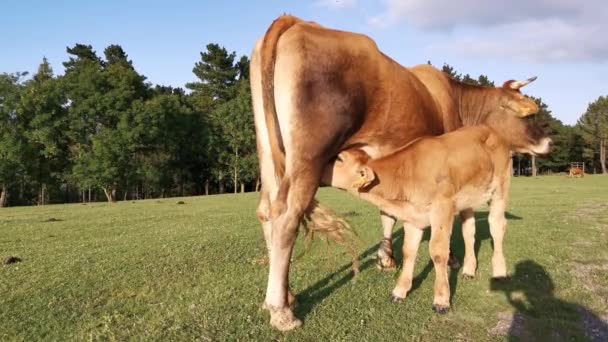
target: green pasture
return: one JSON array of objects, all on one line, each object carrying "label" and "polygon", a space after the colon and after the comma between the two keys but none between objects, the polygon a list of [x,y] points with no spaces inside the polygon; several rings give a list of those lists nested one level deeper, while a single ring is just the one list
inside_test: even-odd
[{"label": "green pasture", "polygon": [[[0,266],[0,341],[76,340],[199,341],[259,341],[282,340],[309,341],[369,341],[604,340],[608,334],[608,177],[596,175],[573,180],[562,176],[513,179],[505,247],[511,280],[499,283],[491,282],[490,262],[492,249],[485,209],[477,213],[478,267],[476,279],[465,280],[454,270],[451,275],[452,311],[440,317],[431,310],[434,274],[428,253],[428,234],[420,247],[413,293],[400,305],[388,300],[398,274],[377,272],[373,257],[381,234],[377,209],[335,189],[322,189],[317,198],[347,219],[359,236],[362,273],[354,280],[348,254],[338,246],[318,240],[306,252],[299,240],[290,279],[299,303],[295,314],[304,320],[303,328],[285,334],[270,329],[268,313],[261,309],[266,284],[267,268],[262,262],[266,249],[255,213],[258,197],[256,193],[121,202],[111,205],[105,203],[57,205],[0,209],[0,260],[13,255],[22,261]],[[461,261],[464,251],[458,222],[451,246]],[[395,229],[396,251],[401,249],[403,232]]]}]

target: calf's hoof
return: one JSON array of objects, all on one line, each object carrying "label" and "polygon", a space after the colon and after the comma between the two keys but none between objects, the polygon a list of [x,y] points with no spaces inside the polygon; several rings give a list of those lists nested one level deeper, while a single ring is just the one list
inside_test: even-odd
[{"label": "calf's hoof", "polygon": [[434,304],[433,307],[433,311],[438,314],[443,315],[447,313],[449,311],[450,307],[445,305]]},{"label": "calf's hoof", "polygon": [[395,271],[396,269],[396,262],[394,258],[389,256],[384,256],[386,257],[378,257],[376,264],[376,266],[379,270],[384,271]]},{"label": "calf's hoof", "polygon": [[503,283],[510,281],[511,278],[507,275],[503,275],[505,276],[493,276],[491,280],[492,282]]},{"label": "calf's hoof", "polygon": [[463,273],[462,276],[463,279],[466,280],[471,280],[475,278],[475,275],[474,275]]},{"label": "calf's hoof", "polygon": [[276,329],[280,331],[289,331],[297,328],[302,325],[302,321],[296,318],[290,308],[286,307],[277,309],[275,308],[269,308],[270,314],[271,315],[270,322],[271,326]]}]

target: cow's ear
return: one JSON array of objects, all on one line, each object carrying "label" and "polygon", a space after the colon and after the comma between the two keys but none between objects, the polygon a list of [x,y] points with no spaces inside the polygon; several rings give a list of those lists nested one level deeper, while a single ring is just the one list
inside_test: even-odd
[{"label": "cow's ear", "polygon": [[352,184],[352,188],[360,189],[365,187],[372,183],[375,179],[375,175],[373,171],[370,167],[366,166],[363,166],[357,170],[357,180]]},{"label": "cow's ear", "polygon": [[518,81],[512,80],[506,81],[503,85],[504,88],[510,88],[508,89],[518,90],[523,87],[536,80],[538,78],[535,76],[523,81]]}]

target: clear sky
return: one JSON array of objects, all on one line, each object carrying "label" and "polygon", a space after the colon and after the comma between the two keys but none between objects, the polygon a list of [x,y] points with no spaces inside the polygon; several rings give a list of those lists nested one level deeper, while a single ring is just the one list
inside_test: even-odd
[{"label": "clear sky", "polygon": [[240,55],[249,54],[257,38],[263,34],[274,18],[285,12],[329,27],[363,33],[374,39],[382,50],[406,67],[428,61],[440,67],[445,61],[461,72],[476,76],[482,72],[496,82],[538,75],[538,80],[526,88],[526,93],[543,98],[556,117],[571,125],[586,110],[587,104],[601,95],[608,95],[608,3],[604,0],[398,0],[228,1],[208,1],[106,0],[102,1],[64,0],[47,1],[17,0],[3,0],[0,4],[0,72],[35,71],[43,56],[47,57],[58,74],[64,73],[61,63],[67,59],[66,47],[79,43],[91,44],[100,56],[108,44],[121,44],[139,71],[155,84],[181,86],[195,78],[191,71],[206,43],[215,42]]}]

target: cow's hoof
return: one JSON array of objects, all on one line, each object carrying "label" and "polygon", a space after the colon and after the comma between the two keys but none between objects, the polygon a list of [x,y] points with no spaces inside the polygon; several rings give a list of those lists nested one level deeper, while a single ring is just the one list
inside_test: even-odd
[{"label": "cow's hoof", "polygon": [[[297,304],[297,299],[290,290],[288,293],[288,306],[293,310]],[[267,305],[265,301],[264,301],[261,306],[263,310],[270,310],[269,306]]]},{"label": "cow's hoof", "polygon": [[471,280],[475,278],[475,276],[473,275],[468,274],[464,273],[463,272],[462,277],[465,280]]},{"label": "cow's hoof", "polygon": [[404,297],[400,297],[395,295],[391,295],[391,302],[396,304],[401,303],[406,299]]},{"label": "cow's hoof", "polygon": [[270,315],[271,313],[270,323],[274,328],[280,331],[289,331],[297,328],[302,325],[302,321],[296,318],[290,308],[282,308],[278,309],[270,308]]},{"label": "cow's hoof", "polygon": [[376,266],[380,271],[384,271],[389,272],[395,271],[397,267],[395,266],[397,265],[395,259],[387,256],[387,257],[382,258],[380,257],[377,259]]},{"label": "cow's hoof", "polygon": [[448,306],[436,304],[434,304],[433,307],[433,311],[438,314],[443,315],[449,312],[450,307]]}]

